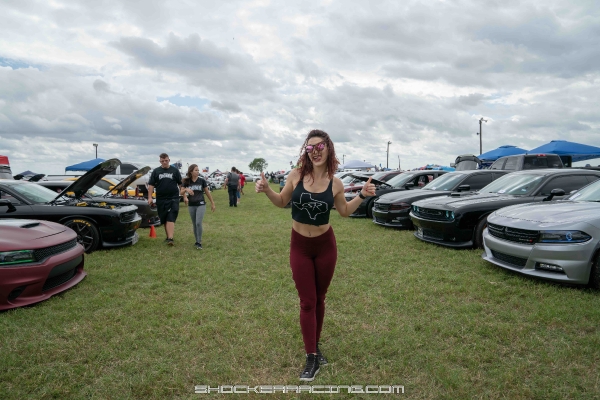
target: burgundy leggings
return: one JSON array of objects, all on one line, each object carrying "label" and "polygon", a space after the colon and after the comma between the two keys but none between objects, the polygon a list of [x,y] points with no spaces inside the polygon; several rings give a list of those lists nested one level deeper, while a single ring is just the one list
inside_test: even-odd
[{"label": "burgundy leggings", "polygon": [[316,344],[319,340],[323,324],[325,309],[325,299],[328,288],[333,276],[337,259],[337,247],[333,230],[330,226],[328,231],[318,237],[305,237],[292,229],[290,256],[290,263],[296,288],[300,299],[300,324],[306,353],[316,353]]}]

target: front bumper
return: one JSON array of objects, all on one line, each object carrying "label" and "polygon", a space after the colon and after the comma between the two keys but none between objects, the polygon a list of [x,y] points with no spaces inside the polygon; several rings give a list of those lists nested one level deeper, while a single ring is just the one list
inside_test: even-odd
[{"label": "front bumper", "polygon": [[62,292],[76,285],[84,279],[87,274],[83,269],[84,265],[84,251],[82,246],[78,244],[76,246],[64,252],[54,255],[39,263],[24,265],[18,267],[0,268],[0,311],[34,304],[48,299],[55,294]]},{"label": "front bumper", "polygon": [[111,232],[110,235],[105,235],[105,232],[102,233],[102,246],[107,248],[124,246],[136,243],[138,238],[136,231],[140,226],[142,221],[140,216],[136,214],[136,218],[129,222],[120,222],[118,227],[110,227]]},{"label": "front bumper", "polygon": [[400,210],[382,211],[374,207],[373,210],[373,222],[379,225],[389,227],[407,229],[413,229],[413,225],[409,215],[408,209],[404,211]]},{"label": "front bumper", "polygon": [[[576,284],[588,284],[591,268],[597,242],[593,240],[585,243],[567,244],[543,244],[525,245],[491,236],[486,228],[483,235],[484,247],[483,259],[503,268],[526,275],[557,282]],[[564,272],[558,272],[535,269],[538,263],[557,265],[562,268]]]},{"label": "front bumper", "polygon": [[457,249],[465,249],[473,247],[473,228],[461,229],[458,227],[459,221],[455,219],[450,221],[428,220],[415,216],[411,211],[410,217],[415,229],[415,237],[423,241]]}]

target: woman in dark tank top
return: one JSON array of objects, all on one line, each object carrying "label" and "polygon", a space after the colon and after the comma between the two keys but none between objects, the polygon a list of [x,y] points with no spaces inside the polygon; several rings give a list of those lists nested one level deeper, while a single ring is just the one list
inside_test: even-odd
[{"label": "woman in dark tank top", "polygon": [[335,236],[329,222],[330,211],[334,205],[340,215],[346,217],[353,213],[359,206],[365,197],[375,195],[375,187],[370,178],[356,198],[349,202],[345,200],[342,182],[333,176],[339,165],[335,152],[334,145],[327,133],[320,130],[311,130],[307,136],[301,149],[297,168],[291,172],[281,193],[277,193],[270,188],[264,174],[261,172],[261,180],[256,183],[256,192],[265,194],[274,205],[283,208],[292,200],[292,229],[290,249],[290,264],[295,284],[300,300],[300,323],[306,355],[306,365],[300,376],[300,381],[312,381],[322,365],[326,365],[327,361],[318,346],[324,318],[326,293],[333,276],[337,259],[337,249]]}]

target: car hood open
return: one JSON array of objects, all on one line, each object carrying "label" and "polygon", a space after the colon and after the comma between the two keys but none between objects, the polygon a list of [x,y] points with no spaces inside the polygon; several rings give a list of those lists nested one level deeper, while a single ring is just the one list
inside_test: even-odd
[{"label": "car hood open", "polygon": [[594,216],[600,215],[600,203],[592,202],[562,201],[553,201],[555,202],[537,203],[531,203],[504,208],[496,211],[495,215],[513,220],[521,220],[545,224],[557,224],[581,222],[590,222],[596,218]]},{"label": "car hood open", "polygon": [[68,192],[74,192],[75,198],[79,199],[93,186],[108,174],[116,170],[121,163],[119,159],[109,159],[99,164],[83,175],[72,184],[61,192],[53,201],[53,202],[64,196],[66,196]]},{"label": "car hood open", "polygon": [[151,168],[149,165],[145,167],[140,169],[134,172],[125,178],[118,184],[115,186],[107,193],[103,196],[105,197],[114,192],[119,193],[122,191],[126,190],[129,185],[149,172]]}]

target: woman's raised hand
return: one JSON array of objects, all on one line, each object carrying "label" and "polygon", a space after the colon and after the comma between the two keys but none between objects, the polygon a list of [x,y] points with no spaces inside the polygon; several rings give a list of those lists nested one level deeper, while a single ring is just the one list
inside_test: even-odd
[{"label": "woman's raised hand", "polygon": [[264,193],[269,188],[267,179],[265,176],[264,172],[261,172],[261,179],[256,182],[255,187],[255,191],[258,193]]}]

